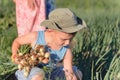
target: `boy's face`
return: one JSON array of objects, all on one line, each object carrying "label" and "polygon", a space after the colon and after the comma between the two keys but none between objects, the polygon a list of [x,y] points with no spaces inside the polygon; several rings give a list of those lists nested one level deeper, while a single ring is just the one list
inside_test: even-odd
[{"label": "boy's face", "polygon": [[72,39],[74,35],[62,32],[58,31],[55,31],[54,34],[53,39],[54,37],[54,43],[58,46],[60,47],[65,46],[70,44],[70,42]]}]

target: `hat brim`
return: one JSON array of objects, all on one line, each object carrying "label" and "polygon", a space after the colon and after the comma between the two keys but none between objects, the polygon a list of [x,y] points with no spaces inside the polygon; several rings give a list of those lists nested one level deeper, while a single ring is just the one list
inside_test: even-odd
[{"label": "hat brim", "polygon": [[82,24],[78,24],[70,27],[68,28],[62,28],[56,23],[50,20],[43,20],[45,21],[41,22],[41,26],[44,26],[48,28],[53,29],[64,32],[69,33],[73,33],[78,31],[87,27],[85,22],[86,21],[82,20]]}]

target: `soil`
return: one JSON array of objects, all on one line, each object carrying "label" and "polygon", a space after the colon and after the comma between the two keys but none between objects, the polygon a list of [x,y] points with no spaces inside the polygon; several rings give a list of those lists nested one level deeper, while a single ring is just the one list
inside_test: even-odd
[{"label": "soil", "polygon": [[17,80],[16,76],[15,78],[15,73],[14,73],[10,75],[4,80]]}]

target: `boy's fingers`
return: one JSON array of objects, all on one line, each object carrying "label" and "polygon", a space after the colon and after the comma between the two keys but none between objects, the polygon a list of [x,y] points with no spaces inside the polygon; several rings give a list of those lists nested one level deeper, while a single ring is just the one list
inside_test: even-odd
[{"label": "boy's fingers", "polygon": [[48,60],[50,59],[46,58],[41,61],[46,64],[50,61]]},{"label": "boy's fingers", "polygon": [[16,54],[12,55],[11,59],[12,57],[12,62],[16,63],[16,64],[20,63],[17,61],[17,54]]},{"label": "boy's fingers", "polygon": [[14,62],[16,55],[15,54],[11,56],[12,62]]}]

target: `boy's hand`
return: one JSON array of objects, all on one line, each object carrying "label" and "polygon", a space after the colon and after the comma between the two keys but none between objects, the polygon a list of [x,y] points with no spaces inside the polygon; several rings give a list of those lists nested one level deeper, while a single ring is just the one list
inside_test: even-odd
[{"label": "boy's hand", "polygon": [[77,78],[74,73],[75,72],[70,72],[67,70],[65,70],[65,72],[66,80],[77,80]]}]

